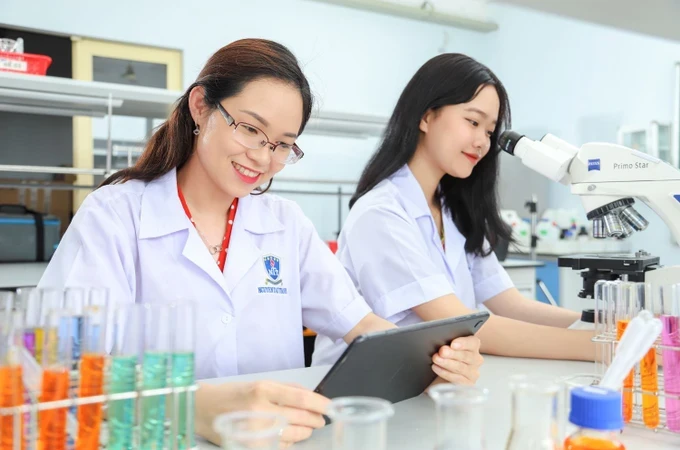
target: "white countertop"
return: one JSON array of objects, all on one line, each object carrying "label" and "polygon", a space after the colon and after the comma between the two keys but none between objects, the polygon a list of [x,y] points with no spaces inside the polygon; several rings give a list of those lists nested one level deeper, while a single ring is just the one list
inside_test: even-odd
[{"label": "white countertop", "polygon": [[47,266],[48,262],[40,263],[34,262],[32,263],[0,263],[0,289],[15,288],[29,286],[36,286]]},{"label": "white countertop", "polygon": [[537,267],[541,267],[545,265],[545,263],[541,261],[537,261],[525,259],[516,259],[508,258],[501,262],[502,266],[507,269],[516,268]]},{"label": "white countertop", "polygon": [[[550,241],[548,240],[539,239],[536,250],[537,255],[554,256],[564,256],[572,254],[580,254],[584,253],[595,254],[605,254],[628,253],[633,252],[631,240],[601,239],[567,239]],[[510,254],[530,254],[530,248],[528,245],[516,244],[511,244],[509,251]]]},{"label": "white countertop", "polygon": [[[594,367],[592,363],[520,359],[487,356],[478,385],[489,389],[490,393],[489,402],[486,409],[487,425],[485,432],[487,450],[500,450],[504,449],[510,428],[510,392],[506,382],[511,374],[535,374],[555,378],[570,374],[591,372]],[[435,415],[434,404],[429,397],[422,395],[395,405],[395,414],[388,423],[388,450],[397,450],[432,449],[434,445],[435,427]],[[674,435],[664,432],[658,433],[628,425],[620,438],[629,450],[637,450],[676,449],[680,448],[680,435]],[[233,377],[210,381],[218,382],[268,379],[285,382],[295,382],[313,389],[329,368],[329,366],[310,368]],[[296,450],[325,450],[331,448],[331,425],[313,432],[312,438],[289,448]],[[205,450],[218,448],[201,440],[198,448]]]}]

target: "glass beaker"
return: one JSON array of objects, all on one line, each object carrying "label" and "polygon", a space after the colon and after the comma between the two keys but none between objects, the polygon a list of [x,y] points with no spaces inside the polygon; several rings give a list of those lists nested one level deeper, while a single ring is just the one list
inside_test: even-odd
[{"label": "glass beaker", "polygon": [[439,384],[429,389],[428,394],[434,401],[436,405],[436,441],[435,450],[485,450],[483,435],[484,410],[488,397],[488,390],[479,387],[447,384]]},{"label": "glass beaker", "polygon": [[281,415],[273,413],[253,411],[238,411],[221,415],[216,418],[213,425],[214,430],[221,435],[222,443],[222,448],[228,450],[279,450],[281,433],[287,425],[287,420]]},{"label": "glass beaker", "polygon": [[333,450],[387,450],[387,421],[395,413],[392,404],[388,401],[382,399],[369,397],[340,397],[331,401],[326,414],[331,418],[333,429]]},{"label": "glass beaker", "polygon": [[598,373],[580,373],[558,378],[556,381],[561,387],[560,409],[558,413],[559,435],[561,442],[575,430],[575,427],[570,424],[568,419],[571,408],[570,402],[571,390],[577,387],[598,386],[603,376]]},{"label": "glass beaker", "polygon": [[511,429],[507,444],[506,450],[553,450],[560,449],[559,423],[557,417],[560,407],[560,385],[551,380],[524,375],[515,375],[510,378],[510,386],[512,393],[512,420]]}]

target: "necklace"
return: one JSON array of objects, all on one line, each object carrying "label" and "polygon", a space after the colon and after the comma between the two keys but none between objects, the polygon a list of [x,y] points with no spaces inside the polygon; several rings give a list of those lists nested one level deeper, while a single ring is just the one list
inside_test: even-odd
[{"label": "necklace", "polygon": [[211,244],[206,237],[200,230],[197,224],[193,218],[190,219],[196,230],[206,246],[207,246],[211,255],[215,255],[222,251],[223,245],[226,239],[226,233],[221,243],[216,245]]},{"label": "necklace", "polygon": [[234,199],[228,211],[226,229],[222,242],[218,245],[211,244],[205,236],[198,228],[187,205],[180,187],[178,183],[177,187],[179,198],[186,215],[190,220],[202,241],[203,241],[212,257],[217,254],[218,256],[216,261],[220,270],[223,271],[226,263],[226,258],[232,230],[238,204],[238,198]]}]

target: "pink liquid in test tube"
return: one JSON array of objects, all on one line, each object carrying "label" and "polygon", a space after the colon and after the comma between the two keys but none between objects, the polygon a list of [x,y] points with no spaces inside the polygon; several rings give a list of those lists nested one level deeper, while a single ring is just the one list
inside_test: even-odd
[{"label": "pink liquid in test tube", "polygon": [[[676,350],[664,349],[662,353],[663,360],[664,390],[667,396],[665,400],[666,412],[666,426],[671,431],[680,432],[680,350]],[[680,348],[680,284],[672,286],[670,301],[665,304],[663,308],[663,314],[659,317],[663,324],[662,337],[662,345],[676,348]]]},{"label": "pink liquid in test tube", "polygon": [[[680,350],[663,350],[663,366],[665,393],[668,395],[680,396]],[[680,316],[663,315],[659,318],[663,321],[662,344],[666,346],[680,347]],[[680,432],[680,399],[674,398],[666,397],[666,406],[667,428],[672,431],[676,432]]]}]

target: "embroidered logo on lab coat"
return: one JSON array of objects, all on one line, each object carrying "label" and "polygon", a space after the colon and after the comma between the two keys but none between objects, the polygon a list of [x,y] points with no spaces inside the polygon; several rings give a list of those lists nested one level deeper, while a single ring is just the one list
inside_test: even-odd
[{"label": "embroidered logo on lab coat", "polygon": [[269,285],[279,286],[283,281],[280,276],[280,258],[273,255],[267,255],[262,258],[267,276],[265,280],[265,286],[258,287],[258,293],[266,293],[287,294],[287,289],[283,287],[270,287]]}]

